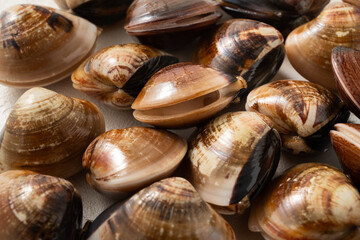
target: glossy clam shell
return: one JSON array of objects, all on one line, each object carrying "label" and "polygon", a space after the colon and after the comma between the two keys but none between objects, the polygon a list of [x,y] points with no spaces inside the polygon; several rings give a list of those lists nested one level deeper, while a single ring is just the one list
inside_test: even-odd
[{"label": "glossy clam shell", "polygon": [[169,178],[155,183],[136,194],[119,207],[114,209],[111,215],[102,220],[100,215],[94,222],[101,221],[104,222],[94,229],[90,225],[90,230],[88,240],[137,239],[161,240],[162,239],[201,240],[236,239],[233,231],[228,223],[207,204],[202,200],[191,184],[184,179],[180,178]]},{"label": "glossy clam shell", "polygon": [[131,107],[135,110],[133,115],[139,121],[157,126],[174,128],[175,127],[182,127],[191,126],[215,114],[227,106],[234,98],[240,89],[246,87],[246,83],[241,77],[237,81],[209,67],[190,63],[179,63],[164,68],[158,72],[148,81],[135,100]]},{"label": "glossy clam shell", "polygon": [[329,131],[336,122],[346,121],[350,113],[344,108],[344,103],[333,93],[320,85],[304,81],[285,80],[281,80],[266,84],[257,88],[250,92],[247,98],[246,107],[247,110],[262,113],[270,118],[278,131],[282,135],[284,147],[290,150],[292,149],[294,153],[305,152],[322,149],[326,146],[326,142],[324,138],[328,138]]},{"label": "glossy clam shell", "polygon": [[323,164],[313,163],[308,163],[295,166],[273,181],[270,188],[258,197],[251,209],[251,213],[249,223],[249,227],[251,231],[261,232],[264,238],[270,240],[281,240],[296,239],[319,240],[324,239],[328,240],[353,239],[359,239],[360,235],[359,227],[360,219],[360,196],[358,191],[351,184],[350,180],[340,171],[332,167]]},{"label": "glossy clam shell", "polygon": [[277,72],[281,65],[285,56],[285,50],[281,33],[273,27],[261,22],[245,19],[233,19],[226,22],[209,38],[204,38],[204,40],[197,50],[195,58],[195,62],[206,65],[208,65],[221,72],[236,78],[240,76],[246,80],[247,84],[247,88],[249,91],[255,87],[263,84],[271,80]]},{"label": "glossy clam shell", "polygon": [[[50,8],[27,4],[14,6],[3,11],[0,16],[0,83],[8,86],[17,87],[28,87],[48,85],[65,78],[71,74],[77,66],[89,56],[95,46],[98,34],[98,30],[96,26],[85,20],[68,13]],[[83,36],[85,31],[86,37]]]},{"label": "glossy clam shell", "polygon": [[303,77],[312,82],[320,84],[329,89],[336,90],[336,87],[333,74],[331,67],[331,52],[334,47],[339,46],[343,46],[353,48],[360,49],[360,9],[349,4],[337,2],[328,5],[316,19],[294,30],[288,37],[285,44],[287,55],[291,64]]},{"label": "glossy clam shell", "polygon": [[100,134],[104,132],[105,128],[104,120],[101,112],[96,106],[89,102],[81,99],[71,98],[43,88],[32,88],[24,93],[17,101],[7,120],[1,136],[0,155],[0,170],[5,171],[11,169],[26,169],[45,174],[64,177],[68,177],[80,171],[81,169],[81,157],[89,143]]},{"label": "glossy clam shell", "polygon": [[347,123],[347,124],[335,124],[335,130],[330,131],[331,138],[333,146],[337,154],[339,160],[345,173],[350,175],[350,177],[357,186],[360,187],[360,125]]},{"label": "glossy clam shell", "polygon": [[360,65],[359,67],[360,59],[360,51],[353,49],[342,47],[335,47],[332,52],[332,65],[336,83],[338,91],[341,97],[352,112],[358,117],[360,117],[360,84],[358,80],[360,75]]},{"label": "glossy clam shell", "polygon": [[130,109],[132,103],[149,78],[156,72],[168,65],[178,62],[177,58],[156,49],[143,45],[130,43],[128,44],[117,45],[106,48],[91,56],[78,67],[72,75],[72,80],[74,88],[83,92],[88,95],[99,99],[111,106],[120,109]]},{"label": "glossy clam shell", "polygon": [[170,132],[163,130],[141,127],[132,127],[124,129],[117,129],[111,130],[97,137],[88,147],[83,156],[83,166],[87,171],[87,179],[91,186],[100,192],[110,195],[116,195],[120,196],[140,189],[156,181],[169,176],[176,168],[185,155],[187,150],[187,144],[185,140],[178,136]]},{"label": "glossy clam shell", "polygon": [[13,170],[0,174],[0,215],[1,219],[0,224],[0,239],[22,239],[26,240],[41,239],[63,239],[76,240],[76,231],[81,227],[82,215],[82,205],[81,198],[71,183],[63,179],[34,173],[35,172],[20,170]]},{"label": "glossy clam shell", "polygon": [[250,112],[235,112],[233,113],[227,113],[216,118],[201,129],[190,145],[188,155],[190,162],[190,178],[192,183],[203,199],[217,207],[223,213],[236,213],[241,212],[249,206],[250,202],[257,193],[263,188],[267,181],[271,179],[277,167],[280,156],[280,135],[267,122],[271,121],[262,114]]},{"label": "glossy clam shell", "polygon": [[267,23],[280,30],[285,37],[289,34],[291,30],[301,25],[314,18],[329,2],[329,0],[295,0],[290,1],[286,0],[254,0],[250,1],[246,0],[220,0],[220,4],[225,11],[236,18],[243,18],[252,19]]}]

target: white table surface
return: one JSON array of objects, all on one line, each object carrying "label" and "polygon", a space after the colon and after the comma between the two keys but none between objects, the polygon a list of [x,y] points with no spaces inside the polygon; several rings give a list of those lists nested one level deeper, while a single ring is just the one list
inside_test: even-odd
[{"label": "white table surface", "polygon": [[[121,111],[115,110],[94,99],[89,97],[73,88],[70,77],[59,82],[45,87],[68,96],[80,98],[88,100],[94,103],[100,108],[104,115],[106,123],[106,130],[115,129],[119,129],[132,126],[143,126],[145,125],[135,120],[132,115],[132,111]],[[79,191],[82,197],[84,210],[83,213],[83,222],[94,219],[107,207],[115,201],[104,197],[90,187],[85,180],[85,175],[80,173],[69,179]],[[103,31],[98,41],[96,51],[112,45],[133,42],[137,41],[124,32],[122,20],[114,25],[103,27]],[[304,159],[301,157],[296,157],[286,154],[282,154],[277,173],[278,174],[287,168],[297,163],[304,162],[324,162],[340,167],[335,153],[331,148],[327,152]],[[27,89],[16,89],[0,85],[0,127],[4,126],[7,118],[15,102]],[[250,232],[247,227],[248,212],[241,216],[225,216],[235,230],[238,239],[257,240],[263,239],[260,234]],[[58,8],[56,4],[51,0],[0,0],[0,11],[12,5],[25,3],[43,5]],[[303,79],[292,67],[286,58],[274,80],[289,79]],[[192,45],[190,45],[181,50],[170,52],[179,57],[181,61],[190,61],[191,57]],[[193,129],[187,129],[185,130],[176,130],[175,132],[187,138],[192,133]],[[232,106],[229,108],[235,111],[243,110],[238,106]],[[357,120],[353,115],[352,117],[353,122]]]}]

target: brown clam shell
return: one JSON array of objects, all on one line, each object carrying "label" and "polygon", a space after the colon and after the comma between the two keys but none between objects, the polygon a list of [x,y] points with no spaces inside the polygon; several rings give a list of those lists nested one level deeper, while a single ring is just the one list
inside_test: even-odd
[{"label": "brown clam shell", "polygon": [[360,195],[356,188],[352,185],[350,180],[339,170],[325,164],[311,163],[307,163],[298,165],[288,170],[272,182],[270,187],[257,198],[251,209],[251,213],[249,221],[249,230],[261,233],[265,239],[272,240],[307,239],[308,240],[354,240],[360,238]]},{"label": "brown clam shell", "polygon": [[0,139],[0,168],[1,172],[11,169],[26,169],[45,174],[63,177],[68,177],[75,174],[81,170],[81,157],[89,143],[97,136],[105,131],[105,126],[103,116],[99,109],[93,104],[84,100],[68,97],[43,88],[32,88],[24,93],[17,101],[7,120]]},{"label": "brown clam shell", "polygon": [[106,48],[91,56],[78,67],[72,75],[73,87],[91,96],[99,99],[109,105],[118,109],[130,109],[131,105],[139,92],[151,76],[165,66],[178,62],[177,58],[164,52],[158,50],[144,45],[130,43],[128,44],[116,45]]},{"label": "brown clam shell", "polygon": [[312,82],[320,84],[329,89],[336,90],[336,87],[333,74],[331,67],[331,52],[334,47],[339,46],[344,46],[357,49],[360,49],[360,9],[349,4],[337,2],[328,5],[317,18],[306,24],[301,26],[293,31],[288,37],[285,44],[287,55],[292,65],[303,77]]},{"label": "brown clam shell", "polygon": [[83,166],[87,171],[87,182],[98,191],[113,196],[120,196],[125,195],[148,185],[153,182],[169,176],[176,168],[185,155],[187,150],[187,144],[185,140],[178,136],[170,132],[163,130],[141,127],[131,127],[124,129],[117,129],[111,130],[97,137],[88,147],[83,156]]},{"label": "brown clam shell", "polygon": [[[80,63],[90,55],[95,46],[99,32],[96,26],[85,20],[63,11],[41,6],[24,4],[11,7],[3,11],[0,16],[0,83],[8,86],[17,87],[30,87],[47,85],[63,79],[71,74]],[[86,32],[86,37],[82,37],[84,32]]]}]

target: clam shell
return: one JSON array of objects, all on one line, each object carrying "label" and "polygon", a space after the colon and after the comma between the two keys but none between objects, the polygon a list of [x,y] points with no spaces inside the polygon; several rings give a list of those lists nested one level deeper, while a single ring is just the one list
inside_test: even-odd
[{"label": "clam shell", "polygon": [[341,172],[333,167],[322,164],[314,163],[308,163],[295,166],[273,181],[270,187],[257,198],[251,209],[251,213],[249,223],[249,227],[251,231],[261,232],[264,238],[270,240],[283,240],[296,239],[319,240],[325,239],[328,240],[359,239],[360,235],[359,227],[360,219],[360,197],[359,193],[346,176]]},{"label": "clam shell", "polygon": [[301,26],[293,31],[288,37],[285,44],[287,55],[291,64],[303,77],[312,82],[320,84],[330,89],[337,91],[331,67],[331,52],[334,47],[339,46],[344,46],[352,48],[360,49],[360,9],[346,3],[335,2],[328,5],[317,18],[306,24]]},{"label": "clam shell", "polygon": [[83,156],[83,166],[87,171],[87,179],[91,186],[100,192],[110,195],[123,195],[134,191],[146,186],[151,183],[169,176],[176,168],[185,155],[187,150],[187,144],[185,140],[178,136],[168,131],[142,127],[131,127],[124,129],[117,129],[111,130],[97,137],[88,147]]},{"label": "clam shell", "polygon": [[88,240],[138,239],[160,240],[164,239],[201,240],[216,240],[221,239],[226,240],[230,239],[235,240],[235,236],[229,224],[207,204],[202,200],[191,184],[184,179],[180,178],[169,178],[155,183],[136,194],[119,207],[114,210],[111,215],[104,220],[99,217],[93,222],[97,225],[95,221],[103,221],[103,223],[95,229],[90,229]]},{"label": "clam shell", "polygon": [[100,111],[96,106],[89,102],[81,99],[71,98],[43,88],[32,88],[24,93],[17,101],[7,120],[0,139],[0,170],[5,171],[11,169],[25,169],[46,174],[64,177],[68,177],[76,173],[81,170],[81,157],[89,143],[100,134],[104,132],[105,128],[104,120]]},{"label": "clam shell", "polygon": [[63,179],[34,173],[35,172],[20,170],[13,170],[0,174],[0,215],[1,219],[0,224],[0,239],[22,239],[26,240],[41,239],[66,239],[73,240],[77,239],[76,232],[81,226],[82,216],[82,206],[81,197],[71,183]]},{"label": "clam shell", "polygon": [[135,100],[131,107],[135,110],[133,114],[137,120],[157,126],[173,128],[191,126],[215,114],[227,106],[235,97],[239,90],[246,86],[246,82],[240,77],[237,81],[209,67],[190,63],[174,64],[164,68],[158,72],[148,81]]},{"label": "clam shell", "polygon": [[[23,4],[11,7],[3,11],[0,15],[0,83],[8,86],[17,87],[28,87],[48,85],[55,82],[63,79],[70,75],[79,64],[90,55],[95,46],[99,32],[96,26],[83,19],[62,11],[40,6]],[[86,31],[86,38],[82,37]]]},{"label": "clam shell", "polygon": [[132,103],[149,78],[156,72],[168,65],[178,62],[177,58],[156,49],[143,45],[130,43],[130,44],[117,45],[106,48],[91,56],[78,67],[72,75],[73,87],[91,96],[99,99],[111,106],[120,109],[130,109]]},{"label": "clam shell", "polygon": [[336,152],[343,169],[344,169],[344,172],[350,175],[350,177],[357,186],[360,187],[360,125],[356,124],[352,124],[348,123],[348,124],[335,124],[335,130],[330,131],[331,138],[333,146]]},{"label": "clam shell", "polygon": [[282,64],[285,54],[285,50],[281,33],[273,27],[261,22],[245,19],[233,19],[226,22],[209,38],[204,38],[204,40],[197,50],[195,58],[195,62],[206,65],[208,65],[221,72],[236,78],[240,76],[246,80],[247,84],[247,89],[250,90],[269,81],[276,73]]},{"label": "clam shell", "polygon": [[232,213],[241,212],[248,207],[254,196],[263,188],[267,181],[271,179],[277,167],[280,156],[280,135],[269,125],[267,125],[272,122],[262,114],[250,112],[236,112],[232,113],[227,113],[216,118],[201,129],[190,145],[188,154],[190,165],[190,176],[191,182],[205,201],[214,205],[223,213]]}]

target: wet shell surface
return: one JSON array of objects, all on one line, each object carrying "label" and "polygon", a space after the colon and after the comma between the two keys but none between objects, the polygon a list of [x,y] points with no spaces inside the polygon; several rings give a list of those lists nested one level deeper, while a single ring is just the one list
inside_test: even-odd
[{"label": "wet shell surface", "polygon": [[190,145],[188,155],[190,167],[190,180],[203,199],[218,209],[221,213],[228,214],[240,213],[248,207],[253,199],[264,186],[272,177],[277,167],[280,156],[280,147],[281,149],[280,137],[276,130],[271,127],[271,121],[265,116],[259,113],[247,112],[236,112],[232,113],[227,113],[216,118],[201,129]]},{"label": "wet shell surface", "polygon": [[353,48],[360,49],[360,9],[346,3],[336,2],[328,5],[317,18],[310,22],[301,26],[293,31],[288,37],[285,44],[287,55],[291,64],[303,77],[312,82],[320,84],[325,87],[337,91],[331,66],[331,53],[333,48],[337,46],[343,46]]},{"label": "wet shell surface", "polygon": [[24,93],[17,101],[7,120],[0,139],[0,170],[5,171],[11,169],[26,169],[45,174],[63,177],[68,177],[80,171],[81,169],[81,158],[86,148],[94,138],[105,131],[105,126],[102,114],[96,106],[89,102],[81,99],[71,98],[43,88],[32,88]]},{"label": "wet shell surface", "polygon": [[130,44],[117,45],[106,48],[93,55],[83,62],[72,75],[73,87],[78,90],[82,91],[88,95],[99,99],[111,106],[120,109],[130,109],[132,103],[149,78],[156,72],[168,65],[179,62],[177,58],[156,49],[143,45],[130,43]]},{"label": "wet shell surface", "polygon": [[111,212],[100,215],[90,227],[87,240],[139,239],[160,240],[164,239],[193,240],[235,240],[235,236],[229,224],[205,202],[201,199],[199,195],[190,183],[184,179],[180,178],[168,178],[155,183],[136,194],[120,206],[116,206],[110,209]]},{"label": "wet shell surface", "polygon": [[185,140],[178,136],[170,132],[163,130],[141,127],[132,127],[124,129],[117,129],[111,130],[97,137],[89,146],[85,152],[83,158],[83,166],[87,171],[87,179],[91,186],[100,192],[110,195],[122,196],[146,186],[153,182],[169,176],[176,168],[185,155],[187,150],[187,144]]},{"label": "wet shell surface", "polygon": [[341,97],[352,112],[358,117],[360,117],[360,84],[359,80],[360,72],[360,65],[359,67],[360,59],[360,51],[358,50],[342,47],[335,47],[332,52],[332,65],[336,83],[338,91]]},{"label": "wet shell surface", "polygon": [[0,238],[5,240],[8,239],[21,239],[25,240],[42,239],[64,239],[73,240],[77,239],[76,232],[81,226],[82,216],[82,204],[81,197],[71,183],[63,179],[55,177],[38,174],[30,171],[20,170],[13,170],[0,174]]},{"label": "wet shell surface", "polygon": [[[3,11],[0,15],[0,83],[8,86],[17,87],[30,87],[47,85],[63,79],[70,75],[78,65],[86,59],[91,53],[95,46],[99,32],[96,26],[83,19],[62,11],[40,6],[23,4],[11,7]],[[83,37],[85,31],[87,37]]]},{"label": "wet shell surface", "polygon": [[346,122],[349,116],[349,112],[342,101],[332,92],[317,84],[304,81],[284,80],[269,83],[259,87],[250,92],[247,98],[246,107],[247,111],[253,111],[261,113],[269,117],[282,137],[282,141],[284,148],[291,151],[296,154],[302,152],[307,152],[322,151],[327,146],[329,138],[329,132],[335,123],[340,122]]},{"label": "wet shell surface", "polygon": [[345,124],[335,124],[335,130],[330,131],[331,138],[333,146],[337,154],[339,160],[345,173],[349,175],[352,180],[357,186],[359,189],[360,185],[360,124],[352,124],[349,123]]},{"label": "wet shell surface", "polygon": [[240,76],[246,80],[247,84],[247,90],[251,90],[255,87],[263,84],[271,80],[277,72],[281,65],[285,56],[285,50],[283,42],[283,38],[280,32],[271,26],[261,22],[245,19],[233,19],[226,22],[210,37],[205,37],[197,50],[195,58],[195,62],[210,66],[219,71],[235,78]]},{"label": "wet shell surface", "polygon": [[270,188],[261,194],[256,200],[251,209],[251,213],[249,221],[249,227],[251,231],[261,232],[264,238],[268,240],[283,240],[296,239],[319,240],[355,240],[360,238],[360,197],[359,193],[344,174],[335,168],[323,164],[311,163],[296,166],[292,168],[273,181]]},{"label": "wet shell surface", "polygon": [[135,100],[131,107],[135,110],[133,114],[137,120],[157,126],[169,128],[176,128],[192,126],[210,117],[225,108],[236,96],[240,90],[246,87],[246,81],[240,77],[235,80],[209,67],[190,63],[177,63],[164,68],[158,72],[148,81]]}]

